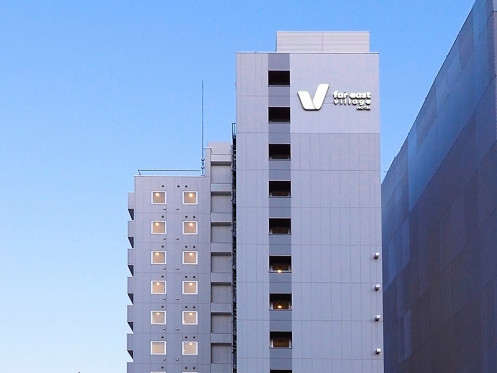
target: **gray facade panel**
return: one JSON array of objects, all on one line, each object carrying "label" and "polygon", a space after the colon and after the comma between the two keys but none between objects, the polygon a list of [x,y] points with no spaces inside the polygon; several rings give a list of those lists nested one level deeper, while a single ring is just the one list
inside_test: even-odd
[{"label": "gray facade panel", "polygon": [[383,254],[385,319],[385,371],[390,372],[464,372],[489,372],[494,370],[496,342],[494,336],[496,315],[495,284],[497,277],[495,250],[488,248],[495,245],[497,197],[494,184],[497,179],[495,64],[495,3],[489,0],[477,0],[441,69],[401,150],[391,166],[382,186]]}]

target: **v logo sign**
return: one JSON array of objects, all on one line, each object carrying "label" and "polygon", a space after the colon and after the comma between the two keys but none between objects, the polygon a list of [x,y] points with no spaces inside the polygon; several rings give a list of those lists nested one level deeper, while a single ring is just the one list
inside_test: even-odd
[{"label": "v logo sign", "polygon": [[315,111],[320,110],[324,102],[327,92],[329,88],[329,84],[319,84],[317,88],[313,99],[312,100],[308,91],[298,91],[298,95],[304,110]]}]

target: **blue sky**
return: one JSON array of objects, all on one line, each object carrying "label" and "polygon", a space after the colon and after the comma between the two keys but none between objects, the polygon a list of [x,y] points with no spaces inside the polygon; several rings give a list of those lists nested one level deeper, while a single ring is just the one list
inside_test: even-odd
[{"label": "blue sky", "polygon": [[405,138],[438,71],[472,5],[472,0],[358,1],[187,1],[160,0],[128,1],[43,1],[4,0],[0,4],[0,199],[2,306],[0,310],[0,371],[21,373],[126,372],[126,325],[127,230],[127,192],[133,190],[133,176],[139,168],[198,168],[200,155],[201,81],[205,80],[205,107],[206,141],[229,141],[235,114],[235,51],[274,51],[277,30],[365,30],[371,32],[371,50],[380,52],[382,139],[382,170],[386,171]]}]

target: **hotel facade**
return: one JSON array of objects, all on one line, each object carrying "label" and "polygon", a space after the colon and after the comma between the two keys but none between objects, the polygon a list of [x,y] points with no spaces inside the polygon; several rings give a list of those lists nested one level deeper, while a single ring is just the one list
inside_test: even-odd
[{"label": "hotel facade", "polygon": [[237,118],[232,143],[212,143],[206,147],[205,172],[199,176],[135,176],[135,191],[130,193],[128,205],[131,218],[128,229],[130,241],[128,291],[132,304],[128,308],[128,322],[132,330],[128,337],[128,350],[133,360],[128,365],[128,373],[182,372],[219,373],[238,372],[297,373],[318,372],[383,373],[383,324],[379,136],[379,98],[378,55],[369,51],[369,34],[365,32],[278,32],[276,52],[237,53]]}]

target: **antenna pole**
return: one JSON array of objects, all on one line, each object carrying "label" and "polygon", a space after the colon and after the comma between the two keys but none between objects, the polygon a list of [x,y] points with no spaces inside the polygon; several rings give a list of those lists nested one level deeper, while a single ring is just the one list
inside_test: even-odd
[{"label": "antenna pole", "polygon": [[205,162],[204,141],[204,82],[202,79],[202,89],[201,110],[201,143],[202,141],[201,148],[201,174],[204,175],[205,173]]}]

